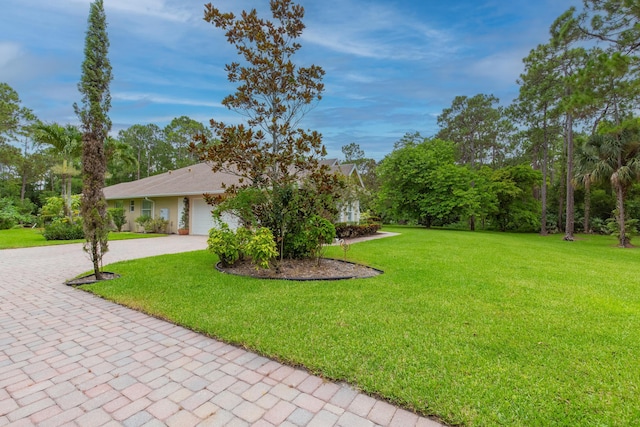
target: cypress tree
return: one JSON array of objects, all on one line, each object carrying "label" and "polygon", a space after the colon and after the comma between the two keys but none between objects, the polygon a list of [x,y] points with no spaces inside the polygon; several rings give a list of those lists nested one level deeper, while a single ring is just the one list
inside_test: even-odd
[{"label": "cypress tree", "polygon": [[85,57],[82,67],[82,75],[78,87],[82,97],[82,106],[74,105],[74,109],[81,122],[83,148],[82,153],[83,196],[81,204],[81,211],[86,242],[84,248],[92,261],[96,280],[102,280],[101,268],[103,255],[108,251],[108,225],[107,206],[103,191],[105,179],[106,163],[104,144],[111,126],[111,122],[108,116],[111,101],[109,86],[112,79],[110,63],[107,56],[109,47],[106,18],[102,0],[95,0],[90,6],[90,10],[85,41]]}]

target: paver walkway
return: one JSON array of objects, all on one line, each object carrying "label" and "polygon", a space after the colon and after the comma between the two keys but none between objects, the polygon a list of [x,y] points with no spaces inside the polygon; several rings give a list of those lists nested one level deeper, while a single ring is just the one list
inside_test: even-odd
[{"label": "paver walkway", "polygon": [[[166,322],[109,302],[63,284],[65,280],[90,269],[90,262],[79,244],[0,251],[0,426],[58,426],[62,425],[95,426],[286,426],[441,426],[435,422],[359,393],[346,385],[327,382],[320,378]],[[205,236],[171,236],[162,238],[110,242],[110,249],[105,258],[105,264],[121,260],[200,249],[206,247]]]}]

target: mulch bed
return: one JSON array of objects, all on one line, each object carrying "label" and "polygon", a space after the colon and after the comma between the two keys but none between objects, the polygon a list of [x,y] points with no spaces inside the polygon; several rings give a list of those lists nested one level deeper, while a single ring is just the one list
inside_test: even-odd
[{"label": "mulch bed", "polygon": [[280,262],[280,271],[277,273],[275,268],[267,269],[258,269],[248,260],[239,261],[230,267],[223,267],[219,264],[215,266],[219,271],[230,274],[259,278],[272,279],[301,280],[299,281],[314,280],[334,280],[373,277],[383,273],[382,271],[374,268],[341,260],[334,259],[322,258],[319,264],[315,260],[309,259],[296,260],[286,259]]},{"label": "mulch bed", "polygon": [[[70,286],[76,286],[94,283],[98,282],[94,274],[84,276],[80,277],[64,282]],[[120,277],[120,275],[115,273],[109,272],[102,272],[102,280],[110,280],[115,279]]]}]

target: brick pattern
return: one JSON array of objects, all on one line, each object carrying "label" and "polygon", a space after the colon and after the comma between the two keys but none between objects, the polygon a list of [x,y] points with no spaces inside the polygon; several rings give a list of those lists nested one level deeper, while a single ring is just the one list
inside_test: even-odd
[{"label": "brick pattern", "polygon": [[[163,321],[114,304],[62,284],[64,280],[88,269],[90,265],[80,245],[59,246],[1,251],[0,262],[0,419],[0,425],[81,426],[226,426],[241,425],[270,426],[372,426],[437,427],[442,425],[358,392],[347,385],[328,382],[305,371],[287,366]],[[165,238],[110,242],[110,251],[106,254],[105,263],[140,257],[198,249],[206,247],[206,237],[190,236],[173,236]]]}]

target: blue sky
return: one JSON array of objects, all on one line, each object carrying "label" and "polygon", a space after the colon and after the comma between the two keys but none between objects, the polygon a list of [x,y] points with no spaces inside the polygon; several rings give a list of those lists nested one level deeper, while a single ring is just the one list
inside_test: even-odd
[{"label": "blue sky", "polygon": [[[330,156],[340,157],[340,147],[351,142],[359,143],[368,157],[381,159],[405,133],[419,131],[426,137],[438,131],[436,117],[459,95],[494,94],[507,106],[517,94],[516,79],[522,71],[522,60],[534,46],[549,41],[548,29],[554,19],[571,6],[580,6],[581,0],[493,0],[489,1],[459,0],[299,0],[305,9],[305,29],[296,61],[303,66],[315,64],[326,69],[324,99],[304,118],[303,127],[322,132]],[[111,46],[110,54],[113,70],[111,119],[114,133],[133,124],[155,123],[162,127],[175,117],[186,115],[205,124],[212,118],[231,123],[241,123],[242,116],[223,107],[219,102],[235,89],[226,79],[223,65],[237,59],[237,55],[220,30],[202,20],[205,2],[198,0],[104,0]],[[0,19],[0,82],[6,82],[18,92],[25,106],[31,108],[43,121],[78,124],[71,105],[81,99],[77,91],[90,0],[2,0]],[[256,8],[267,17],[268,0],[225,0],[213,2],[220,10],[229,11]]]}]

